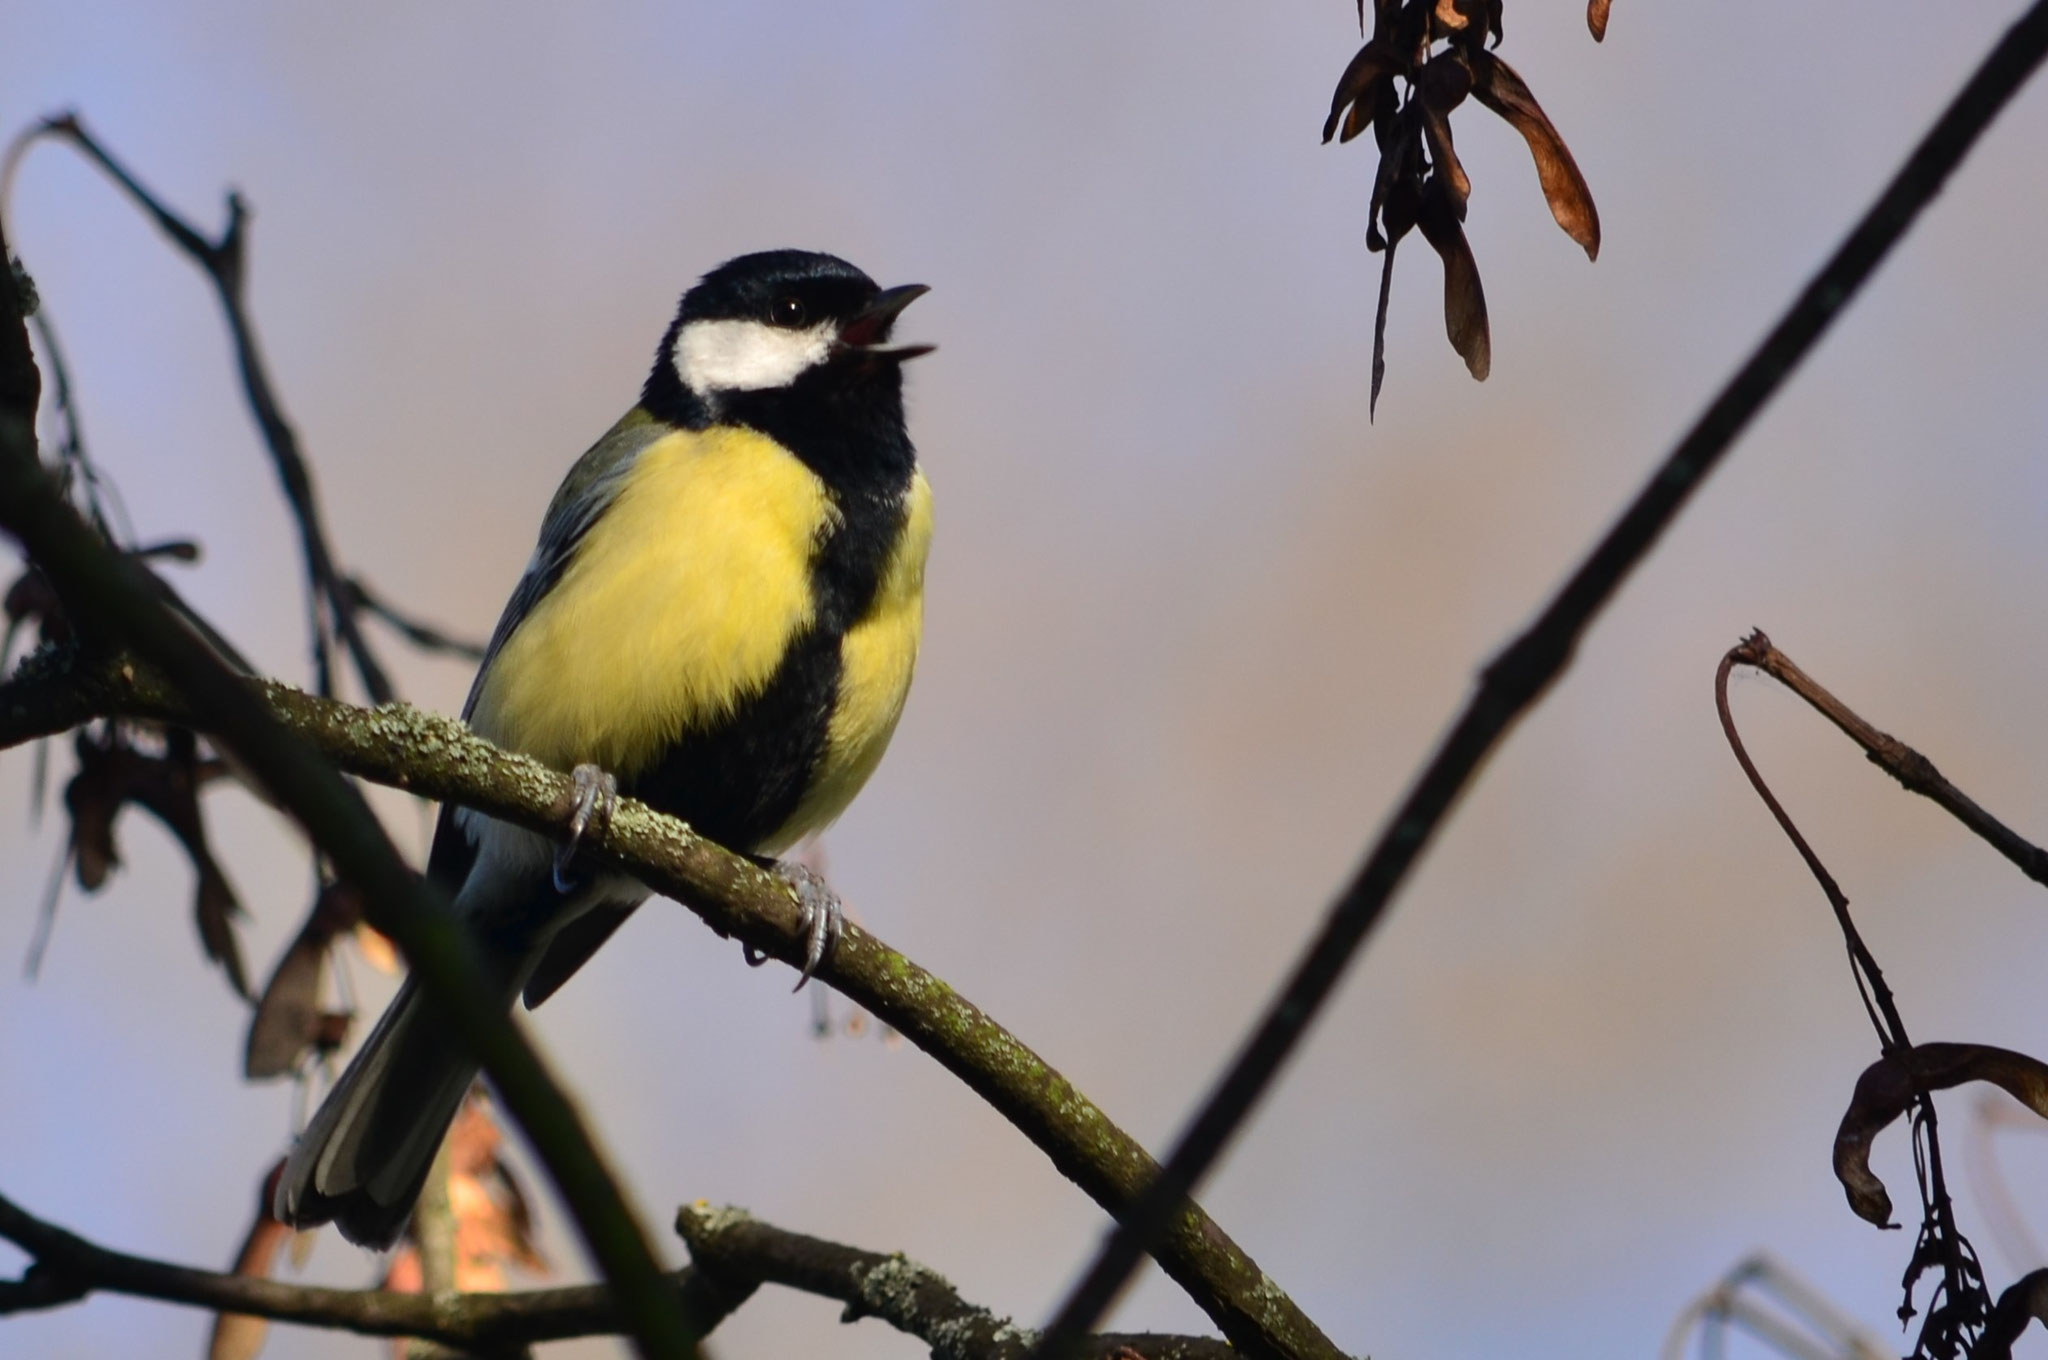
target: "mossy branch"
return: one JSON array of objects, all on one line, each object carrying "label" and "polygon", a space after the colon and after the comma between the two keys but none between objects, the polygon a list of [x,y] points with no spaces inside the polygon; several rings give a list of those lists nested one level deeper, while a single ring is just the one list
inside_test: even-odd
[{"label": "mossy branch", "polygon": [[[930,1054],[1025,1134],[1060,1170],[1114,1217],[1158,1171],[1151,1156],[1051,1066],[951,987],[858,926],[850,925],[817,976]],[[458,721],[399,702],[370,710],[312,696],[276,682],[252,682],[273,716],[345,772],[426,797],[455,802],[544,834],[560,836],[573,786],[568,776],[483,740]],[[795,899],[783,881],[633,799],[621,799],[609,824],[585,834],[585,850],[633,873],[657,893],[681,902],[714,929],[790,965],[800,965],[806,945]],[[1161,1266],[1245,1354],[1334,1360],[1342,1354],[1204,1211],[1189,1201],[1154,1254]],[[61,731],[93,717],[116,716],[191,725],[198,719],[170,688],[130,659],[91,663],[45,651],[29,659],[0,689],[0,749]]]}]

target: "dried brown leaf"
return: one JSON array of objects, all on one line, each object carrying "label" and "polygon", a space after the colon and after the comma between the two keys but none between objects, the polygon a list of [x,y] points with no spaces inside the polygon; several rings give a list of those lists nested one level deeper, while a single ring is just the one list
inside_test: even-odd
[{"label": "dried brown leaf", "polygon": [[330,883],[321,890],[307,919],[265,986],[252,1018],[245,1048],[245,1076],[254,1081],[287,1074],[297,1067],[303,1054],[327,1037],[328,1021],[319,1004],[320,981],[327,956],[337,935],[355,928],[361,916],[361,896],[345,885]]},{"label": "dried brown leaf", "polygon": [[1507,121],[1525,138],[1534,159],[1541,187],[1558,225],[1587,252],[1589,259],[1597,258],[1600,241],[1599,219],[1589,189],[1567,146],[1518,74],[1495,54],[1476,48],[1468,53],[1474,79],[1471,95]]},{"label": "dried brown leaf", "polygon": [[200,937],[208,958],[220,964],[237,994],[247,999],[251,994],[232,920],[241,910],[235,895],[211,853],[198,800],[200,785],[223,771],[216,765],[198,760],[196,739],[190,731],[171,728],[166,734],[166,755],[150,761],[129,791],[129,797],[154,815],[180,841],[196,871],[194,911]]},{"label": "dried brown leaf", "polygon": [[1917,1095],[1976,1081],[1992,1082],[2043,1117],[2048,1117],[2048,1065],[2022,1053],[1986,1045],[1938,1042],[1923,1044],[1891,1054],[1868,1067],[1859,1078],[1837,1133],[1833,1165],[1855,1213],[1878,1226],[1890,1226],[1892,1204],[1884,1185],[1868,1167],[1873,1139],[1907,1110]]},{"label": "dried brown leaf", "polygon": [[1985,1331],[1971,1360],[2010,1360],[2013,1344],[2021,1335],[2030,1321],[2039,1320],[2048,1328],[2048,1269],[2037,1269],[2027,1274],[2003,1291],[1986,1323]]},{"label": "dried brown leaf", "polygon": [[65,787],[64,800],[71,819],[71,854],[78,883],[88,892],[97,891],[121,861],[112,828],[125,800],[123,788],[130,778],[128,761],[140,758],[138,753],[94,736],[89,730],[80,729],[74,742],[79,768]]},{"label": "dried brown leaf", "polygon": [[1391,242],[1386,245],[1375,318],[1369,404],[1369,422],[1376,414],[1376,405],[1385,374],[1384,340],[1397,242]]},{"label": "dried brown leaf", "polygon": [[1453,347],[1464,360],[1473,379],[1484,382],[1490,371],[1490,330],[1483,291],[1476,263],[1455,208],[1442,189],[1425,195],[1417,226],[1441,259],[1444,267],[1444,306],[1446,333]]},{"label": "dried brown leaf", "polygon": [[1588,27],[1595,42],[1603,41],[1607,28],[1611,0],[1589,0],[1587,14]]},{"label": "dried brown leaf", "polygon": [[[292,1229],[272,1218],[271,1207],[284,1164],[281,1159],[265,1176],[260,1187],[255,1217],[240,1249],[232,1273],[245,1278],[267,1279],[273,1275],[281,1249],[294,1235]],[[216,1315],[207,1354],[208,1360],[255,1360],[267,1338],[268,1320],[244,1314],[223,1313]]]},{"label": "dried brown leaf", "polygon": [[262,1080],[292,1073],[319,1031],[321,1021],[318,994],[325,949],[301,938],[290,946],[273,973],[258,1002],[246,1039],[244,1074],[249,1080]]},{"label": "dried brown leaf", "polygon": [[1342,142],[1350,142],[1370,125],[1378,104],[1376,96],[1381,85],[1388,84],[1400,65],[1392,53],[1376,41],[1365,44],[1346,67],[1338,82],[1322,134],[1322,141],[1327,144],[1338,131],[1341,118],[1343,125]]},{"label": "dried brown leaf", "polygon": [[1472,70],[1454,49],[1431,60],[1416,74],[1417,107],[1437,176],[1443,177],[1460,221],[1472,187],[1455,149],[1448,115],[1466,98],[1472,87]]},{"label": "dried brown leaf", "polygon": [[529,1201],[500,1154],[503,1138],[489,1100],[473,1093],[449,1134],[449,1202],[456,1224],[457,1276],[462,1289],[504,1288],[504,1267],[513,1264],[538,1275],[548,1269],[533,1240]]},{"label": "dried brown leaf", "polygon": [[358,926],[353,933],[357,949],[370,966],[387,975],[395,975],[399,969],[400,961],[397,951],[391,940],[366,923]]}]

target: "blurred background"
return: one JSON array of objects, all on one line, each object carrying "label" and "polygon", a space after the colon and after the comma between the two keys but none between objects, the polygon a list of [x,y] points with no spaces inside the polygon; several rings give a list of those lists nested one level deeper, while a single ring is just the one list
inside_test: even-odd
[{"label": "blurred background", "polygon": [[[876,780],[829,838],[831,878],[866,923],[1001,1019],[1152,1147],[1168,1142],[1494,649],[1523,623],[1872,196],[2017,7],[1621,3],[1597,48],[1576,5],[1510,5],[1505,49],[1577,153],[1606,229],[1597,265],[1551,224],[1521,139],[1477,106],[1456,123],[1493,327],[1493,378],[1474,385],[1443,338],[1436,259],[1412,239],[1396,279],[1378,424],[1365,416],[1377,259],[1363,248],[1372,150],[1317,145],[1330,90],[1358,40],[1349,3],[1213,4],[78,5],[0,0],[0,131],[70,106],[170,202],[212,228],[231,184],[252,202],[251,303],[344,562],[422,617],[487,634],[566,465],[630,403],[680,290],[731,254],[785,244],[837,251],[883,281],[932,284],[902,330],[941,349],[911,371],[912,426],[939,501],[925,653],[907,717]],[[2038,720],[2048,587],[2048,271],[2040,266],[2048,87],[2037,82],[2003,117],[1913,236],[1595,630],[1568,678],[1493,761],[1202,1200],[1347,1351],[1378,1356],[1645,1356],[1687,1302],[1748,1250],[1765,1246],[1886,1338],[1910,1241],[1854,1219],[1827,1169],[1835,1120],[1874,1047],[1824,902],[1741,779],[1711,714],[1713,666],[1751,625],[2023,831],[2048,832],[2048,734]],[[743,1204],[778,1225],[924,1260],[992,1309],[1039,1321],[1097,1241],[1104,1217],[1019,1136],[917,1051],[864,1037],[818,1041],[785,969],[752,970],[684,910],[654,905],[533,1021],[657,1224],[692,1198]],[[109,1247],[224,1268],[294,1116],[290,1087],[238,1079],[246,1012],[197,954],[183,857],[141,817],[123,823],[124,872],[100,897],[67,892],[39,981],[20,976],[64,819],[32,820],[26,750],[0,762],[0,1191]],[[308,678],[297,549],[204,280],[77,155],[46,145],[21,169],[10,228],[69,349],[87,435],[145,538],[195,535],[207,556],[176,583],[266,670]],[[2048,933],[2042,893],[1772,686],[1751,678],[1734,695],[1752,749],[1852,898],[1915,1035],[2048,1050],[2038,977]],[[208,811],[248,920],[251,970],[265,976],[307,906],[304,853],[276,816],[225,790]],[[106,1296],[0,1325],[10,1355],[199,1355],[206,1314]],[[718,1354],[909,1357],[916,1343],[815,1299],[767,1290],[717,1332]],[[469,668],[381,641],[407,698],[454,711]],[[1156,1271],[1126,1298],[1117,1326],[1209,1329]],[[2013,1187],[2048,1226],[2048,1143],[2010,1135]],[[378,1263],[327,1234],[301,1279],[367,1285]],[[371,1341],[280,1329],[268,1355],[365,1356]],[[1894,1132],[1877,1166],[1910,1209],[1910,1160]],[[552,1202],[546,1241],[572,1278],[584,1268]],[[2029,1267],[1978,1232],[1995,1288]],[[385,799],[403,844],[424,846],[426,817]],[[1982,1225],[1957,1137],[1965,1227]],[[391,984],[357,967],[373,1008]]]}]

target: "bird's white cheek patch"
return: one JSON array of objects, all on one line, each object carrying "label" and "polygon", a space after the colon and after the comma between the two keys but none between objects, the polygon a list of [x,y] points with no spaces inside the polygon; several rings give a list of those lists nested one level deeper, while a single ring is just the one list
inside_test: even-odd
[{"label": "bird's white cheek patch", "polygon": [[781,329],[755,320],[694,320],[683,327],[676,346],[675,365],[682,384],[700,396],[717,391],[761,390],[785,386],[828,357],[833,328],[828,324],[804,330]]}]

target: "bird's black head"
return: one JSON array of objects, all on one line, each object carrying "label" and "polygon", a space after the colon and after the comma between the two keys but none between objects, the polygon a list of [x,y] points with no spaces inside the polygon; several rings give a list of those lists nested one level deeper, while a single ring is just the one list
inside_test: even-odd
[{"label": "bird's black head", "polygon": [[818,451],[821,434],[865,437],[892,432],[903,448],[900,363],[931,347],[886,345],[898,313],[926,290],[921,284],[881,290],[865,273],[835,256],[792,249],[744,255],[717,267],[686,293],[665,336],[643,392],[643,404],[653,415],[693,429],[721,422],[746,425],[778,438],[813,465],[842,455]]}]

